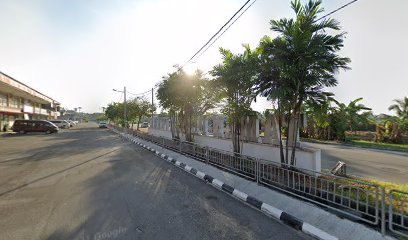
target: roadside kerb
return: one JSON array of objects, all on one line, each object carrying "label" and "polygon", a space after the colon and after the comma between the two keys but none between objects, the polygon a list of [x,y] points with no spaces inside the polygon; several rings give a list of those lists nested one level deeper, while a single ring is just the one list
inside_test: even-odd
[{"label": "roadside kerb", "polygon": [[122,133],[113,129],[111,130],[119,134],[124,138],[142,147],[147,150],[155,153],[159,157],[189,173],[201,179],[210,184],[214,187],[228,194],[233,196],[238,199],[253,207],[267,215],[280,220],[286,224],[298,230],[300,230],[307,234],[320,239],[334,240],[339,238],[329,234],[324,231],[305,222],[281,210],[261,201],[256,198],[245,193],[231,186],[196,169],[191,167],[186,164],[181,162],[146,145],[138,141],[138,138],[131,135]]}]

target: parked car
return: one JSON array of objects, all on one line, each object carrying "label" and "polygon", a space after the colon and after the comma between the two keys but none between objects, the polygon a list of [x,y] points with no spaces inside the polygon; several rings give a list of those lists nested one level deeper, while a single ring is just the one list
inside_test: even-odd
[{"label": "parked car", "polygon": [[44,120],[15,120],[12,128],[14,132],[24,133],[31,132],[44,132],[48,134],[58,132],[59,130],[58,126],[48,121]]},{"label": "parked car", "polygon": [[149,123],[147,122],[143,122],[141,127],[144,128],[148,128],[149,127]]},{"label": "parked car", "polygon": [[65,128],[69,128],[70,126],[70,125],[67,121],[63,120],[50,120],[51,123],[53,123],[60,128],[65,129]]},{"label": "parked car", "polygon": [[66,120],[61,120],[64,121],[67,125],[69,129],[71,126],[71,124]]},{"label": "parked car", "polygon": [[99,124],[99,128],[107,128],[107,122],[102,121],[100,122],[99,122],[98,126]]},{"label": "parked car", "polygon": [[75,125],[74,121],[70,120],[67,120],[67,121],[70,125],[70,127],[76,126]]}]

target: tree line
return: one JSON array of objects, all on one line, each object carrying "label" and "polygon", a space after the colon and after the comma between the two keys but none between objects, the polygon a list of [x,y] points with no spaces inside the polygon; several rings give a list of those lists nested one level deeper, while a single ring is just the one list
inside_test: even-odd
[{"label": "tree line", "polygon": [[[298,0],[291,1],[291,6],[296,16],[290,19],[286,18],[270,21],[270,29],[279,35],[274,38],[267,36],[263,37],[255,49],[251,49],[249,45],[243,45],[244,49],[242,53],[234,53],[227,49],[221,48],[222,62],[213,67],[210,73],[213,79],[206,79],[199,70],[193,77],[191,82],[181,67],[174,72],[169,74],[158,84],[157,97],[162,108],[167,111],[179,121],[172,121],[174,126],[183,129],[187,139],[192,141],[191,128],[192,119],[198,114],[199,106],[217,107],[227,117],[227,121],[231,129],[234,152],[240,153],[240,135],[242,124],[242,117],[255,114],[250,106],[257,96],[267,97],[273,107],[273,111],[278,121],[281,162],[288,164],[295,164],[295,142],[283,141],[282,131],[285,126],[293,122],[298,130],[299,119],[305,103],[318,104],[325,101],[331,94],[323,90],[337,85],[336,72],[342,69],[348,69],[349,58],[339,56],[338,52],[343,46],[344,32],[340,32],[340,23],[332,18],[327,18],[317,21],[317,15],[324,11],[321,5],[321,1],[310,1],[304,5]],[[298,134],[296,130],[291,132],[286,127],[285,132],[287,136]]]},{"label": "tree line", "polygon": [[[320,0],[315,1],[311,0],[304,5],[298,0],[291,1],[291,7],[295,14],[295,18],[284,18],[270,21],[270,29],[278,35],[273,38],[269,36],[263,36],[256,48],[252,49],[248,44],[244,44],[242,53],[234,53],[227,49],[219,48],[223,61],[213,67],[208,78],[200,69],[193,74],[187,74],[181,66],[175,66],[175,71],[165,75],[157,85],[156,96],[164,113],[170,117],[170,123],[173,138],[180,138],[180,133],[183,133],[187,141],[194,141],[193,128],[198,117],[213,109],[224,115],[231,130],[234,153],[242,153],[240,137],[243,117],[258,114],[250,108],[258,96],[266,97],[272,106],[271,110],[278,123],[281,162],[293,165],[295,161],[295,142],[284,141],[289,136],[295,136],[298,132],[301,113],[309,115],[307,127],[302,130],[303,135],[314,138],[345,140],[346,130],[355,131],[360,125],[376,123],[379,141],[398,141],[399,137],[407,128],[407,97],[389,108],[397,111],[398,116],[384,119],[372,115],[369,108],[360,103],[361,98],[351,101],[348,105],[335,101],[334,94],[325,90],[338,85],[336,74],[341,70],[349,70],[350,59],[339,55],[345,36],[338,21],[329,17],[318,20],[318,15],[324,12]],[[105,112],[110,119],[121,122],[121,103],[113,103],[108,106]],[[150,116],[152,105],[147,106],[143,114],[135,107],[134,119]],[[295,128],[291,130],[287,126],[294,123]]]},{"label": "tree line", "polygon": [[151,116],[155,109],[155,106],[146,99],[142,97],[138,97],[133,99],[126,101],[126,120],[124,112],[125,110],[123,102],[115,102],[111,103],[104,109],[104,113],[107,118],[117,125],[121,125],[123,127],[128,126],[132,128],[136,125],[136,129],[139,129],[140,123],[143,118],[147,118]]}]

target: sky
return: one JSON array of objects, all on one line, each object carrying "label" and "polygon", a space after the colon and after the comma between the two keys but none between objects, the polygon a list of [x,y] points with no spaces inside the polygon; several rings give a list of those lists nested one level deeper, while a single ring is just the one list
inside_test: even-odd
[{"label": "sky", "polygon": [[[101,112],[103,107],[109,103],[123,100],[123,95],[111,89],[122,90],[125,85],[128,92],[127,98],[135,97],[131,93],[136,94],[148,91],[158,83],[164,75],[173,71],[175,64],[183,65],[247,0],[67,0],[66,0],[0,0],[0,71],[61,102],[62,106],[71,109],[79,107],[86,112]],[[335,93],[338,100],[346,103],[357,98],[364,97],[362,103],[372,108],[375,114],[389,113],[388,108],[394,99],[400,99],[408,95],[408,78],[406,72],[408,65],[408,15],[408,0],[360,0],[332,15],[341,25],[343,31],[348,32],[340,55],[351,58],[351,70],[339,72],[337,76],[339,85],[327,90]],[[187,70],[198,68],[207,71],[220,62],[219,48],[223,47],[238,53],[243,51],[242,43],[249,44],[254,49],[264,35],[277,36],[269,28],[270,19],[290,18],[294,16],[289,0],[257,0],[218,41],[199,58],[186,66]],[[323,0],[323,6],[328,13],[351,0]],[[257,112],[271,107],[265,99],[261,99],[252,105]]]}]

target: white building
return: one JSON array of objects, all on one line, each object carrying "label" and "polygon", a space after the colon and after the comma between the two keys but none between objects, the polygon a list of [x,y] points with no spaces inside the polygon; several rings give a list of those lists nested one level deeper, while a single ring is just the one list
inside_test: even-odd
[{"label": "white building", "polygon": [[4,131],[6,128],[10,129],[16,119],[56,119],[59,115],[59,109],[60,103],[17,80],[1,72],[0,73],[0,131]]}]

